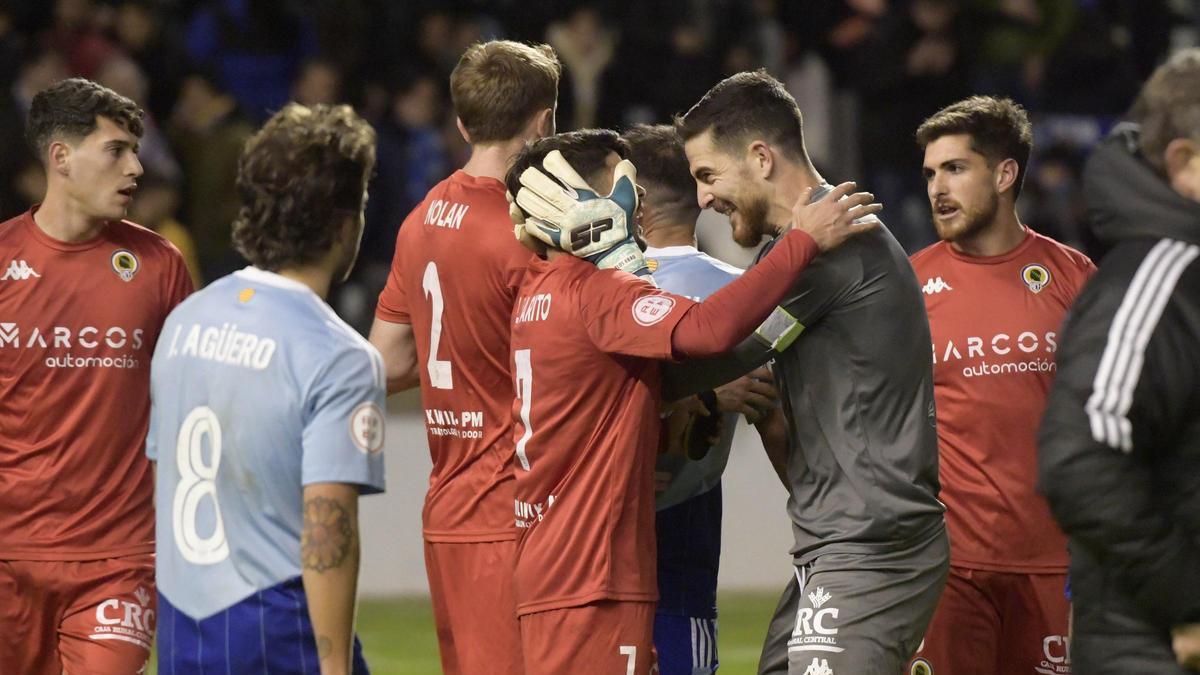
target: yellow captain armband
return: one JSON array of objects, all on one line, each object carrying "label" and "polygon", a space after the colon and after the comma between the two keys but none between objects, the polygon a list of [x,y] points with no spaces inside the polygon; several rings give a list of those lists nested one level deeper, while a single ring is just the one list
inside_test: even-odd
[{"label": "yellow captain armband", "polygon": [[777,306],[763,323],[756,329],[754,334],[774,351],[782,353],[794,342],[806,327],[781,306]]}]

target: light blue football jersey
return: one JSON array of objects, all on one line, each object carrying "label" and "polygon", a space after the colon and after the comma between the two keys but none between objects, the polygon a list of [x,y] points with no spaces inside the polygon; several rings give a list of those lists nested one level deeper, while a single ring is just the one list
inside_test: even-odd
[{"label": "light blue football jersey", "polygon": [[[704,254],[691,246],[673,246],[661,248],[649,247],[644,254],[651,268],[653,278],[658,286],[667,291],[701,301],[739,276],[742,270]],[[704,493],[716,486],[727,464],[738,414],[726,414],[724,429],[720,440],[703,459],[697,461],[660,457],[660,469],[669,468],[674,475],[666,490],[656,497],[656,510],[662,510],[681,503],[690,498]],[[661,462],[672,462],[677,466],[663,467]]]},{"label": "light blue football jersey", "polygon": [[206,618],[257,592],[299,576],[304,485],[322,482],[359,484],[362,494],[384,490],[383,458],[385,381],[382,360],[376,349],[334,314],[310,288],[280,275],[250,267],[220,279],[181,303],[166,319],[151,365],[152,411],[146,453],[156,463],[157,588],[180,611],[195,619]]}]

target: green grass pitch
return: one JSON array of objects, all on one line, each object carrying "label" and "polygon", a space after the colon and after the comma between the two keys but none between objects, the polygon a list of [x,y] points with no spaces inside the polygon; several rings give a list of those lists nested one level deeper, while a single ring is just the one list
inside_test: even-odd
[{"label": "green grass pitch", "polygon": [[[359,604],[358,631],[372,675],[437,675],[440,671],[431,607],[427,598],[402,598],[398,599],[364,599]],[[755,674],[763,637],[778,598],[777,593],[724,593],[719,596],[718,651],[721,675],[751,675]],[[152,661],[149,674],[157,673]]]}]

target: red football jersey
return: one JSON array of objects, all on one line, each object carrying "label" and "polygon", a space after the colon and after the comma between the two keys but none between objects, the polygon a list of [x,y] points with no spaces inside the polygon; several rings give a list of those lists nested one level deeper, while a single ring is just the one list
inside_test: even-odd
[{"label": "red football jersey", "polygon": [[417,348],[424,415],[433,466],[423,514],[424,537],[430,542],[469,542],[511,540],[516,536],[512,526],[512,387],[509,366],[509,321],[517,288],[532,255],[514,237],[503,183],[492,178],[472,176],[460,170],[434,187],[404,222],[398,235],[391,273],[377,305],[376,317],[389,322],[411,324]]},{"label": "red football jersey", "polygon": [[532,260],[512,314],[512,366],[517,398],[511,403],[516,443],[516,522],[518,533],[516,580],[518,614],[582,605],[598,600],[654,601],[657,597],[653,474],[659,435],[660,377],[658,359],[672,358],[671,333],[693,302],[660,290],[644,280],[616,270],[600,270],[583,260],[563,255],[552,262]]},{"label": "red football jersey", "polygon": [[51,560],[90,560],[154,551],[154,494],[151,466],[144,453],[150,406],[149,393],[150,362],[160,328],[168,313],[192,291],[192,283],[178,249],[156,233],[126,221],[108,223],[98,236],[80,244],[57,241],[37,227],[30,211],[0,226],[0,559]]},{"label": "red football jersey", "polygon": [[1014,250],[996,257],[971,257],[955,251],[947,242],[938,242],[911,257],[925,296],[933,343],[934,379],[940,457],[940,475],[953,564],[992,571],[1043,572],[1064,571],[1068,563],[1066,540],[1051,515],[1047,503],[1037,491],[1036,437],[1055,372],[1058,332],[1068,309],[1095,268],[1086,255],[1027,229],[1026,238]]}]

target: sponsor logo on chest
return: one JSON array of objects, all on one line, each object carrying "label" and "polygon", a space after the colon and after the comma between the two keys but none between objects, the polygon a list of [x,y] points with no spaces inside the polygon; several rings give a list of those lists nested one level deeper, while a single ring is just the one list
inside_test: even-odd
[{"label": "sponsor logo on chest", "polygon": [[966,377],[973,377],[1014,373],[1051,372],[1056,369],[1053,355],[1057,350],[1057,334],[1053,331],[1037,332],[1027,330],[1018,332],[998,332],[990,336],[973,336],[936,342],[931,346],[934,365],[958,367],[958,362],[965,360],[971,362],[962,366],[962,374]]},{"label": "sponsor logo on chest", "polygon": [[44,329],[38,326],[23,326],[15,322],[0,321],[0,351],[7,349],[36,349],[62,351],[67,353],[45,356],[44,365],[51,368],[137,368],[141,364],[134,353],[102,354],[96,352],[114,350],[130,350],[136,352],[142,349],[145,343],[145,331],[140,328],[85,326],[77,330],[64,326],[53,326]]}]

